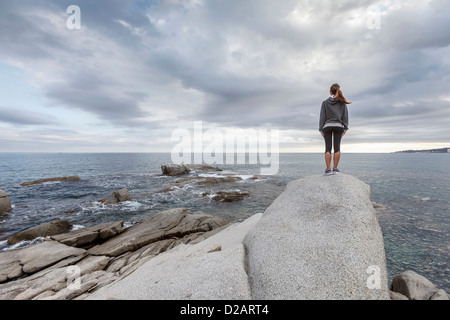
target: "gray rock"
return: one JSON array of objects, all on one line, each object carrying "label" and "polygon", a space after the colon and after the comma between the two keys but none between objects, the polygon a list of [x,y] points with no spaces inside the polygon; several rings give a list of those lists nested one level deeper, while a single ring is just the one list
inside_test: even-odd
[{"label": "gray rock", "polygon": [[[126,230],[132,230],[127,236],[116,241],[111,241],[121,236],[123,221],[108,223],[67,233],[54,236],[38,245],[33,245],[0,253],[0,300],[24,300],[28,299],[39,300],[53,300],[84,299],[100,288],[121,280],[130,275],[143,265],[160,254],[182,244],[186,244],[200,239],[204,240],[228,224],[226,220],[199,212],[192,213],[184,209],[176,209],[162,212],[144,221],[140,228],[132,227]],[[99,255],[100,250],[108,250],[108,246],[98,245],[89,251],[68,246],[62,243],[73,245],[88,246],[106,239],[112,242],[112,248],[115,254],[120,251],[121,255]],[[80,275],[81,285],[74,289],[68,287],[69,267],[78,267]],[[118,244],[123,241],[127,243],[122,247]],[[124,247],[130,251],[121,251]]]},{"label": "gray rock", "polygon": [[188,164],[190,165],[186,165],[190,170],[201,171],[222,171],[222,169],[215,167],[207,165],[199,164]]},{"label": "gray rock", "polygon": [[248,271],[254,299],[296,299],[300,300],[329,299],[344,300],[375,299],[390,299],[387,283],[387,276],[384,244],[376,212],[370,200],[370,186],[351,176],[342,174],[330,176],[312,176],[290,182],[283,193],[268,207],[255,229],[248,234],[244,242],[248,255]]},{"label": "gray rock", "polygon": [[17,233],[8,238],[7,242],[11,245],[26,240],[32,240],[39,237],[44,237],[51,236],[63,233],[69,231],[72,226],[67,220],[57,220],[41,224],[35,227],[33,227]]},{"label": "gray rock", "polygon": [[153,258],[138,268],[132,273],[116,282],[102,288],[83,298],[90,300],[107,300],[111,299],[130,300],[159,300],[163,299],[172,300],[248,300],[252,299],[251,291],[246,272],[246,260],[245,249],[242,243],[245,236],[256,224],[261,219],[261,214],[256,214],[242,222],[230,225],[224,228],[219,232],[196,244],[182,244]]},{"label": "gray rock", "polygon": [[224,183],[231,183],[242,180],[242,178],[237,176],[226,176],[222,177],[205,177],[196,183],[199,185],[206,185]]},{"label": "gray rock", "polygon": [[28,186],[45,183],[46,182],[67,181],[79,181],[81,177],[77,176],[65,176],[63,177],[59,177],[42,179],[26,182],[22,183],[21,186]]},{"label": "gray rock", "polygon": [[199,212],[193,213],[181,208],[176,208],[163,211],[144,221],[127,229],[117,236],[109,240],[102,244],[89,249],[90,254],[96,255],[117,256],[128,251],[134,251],[148,244],[165,239],[174,237],[180,238],[195,232],[206,232],[229,223],[227,220]]},{"label": "gray rock", "polygon": [[181,164],[168,164],[164,165],[161,165],[162,174],[169,176],[176,176],[186,174],[190,172],[190,170],[188,166]]},{"label": "gray rock", "polygon": [[52,236],[51,239],[70,246],[80,247],[93,244],[98,241],[103,241],[108,239],[122,232],[123,228],[123,221],[114,222],[106,223],[94,226],[76,230],[68,233]]},{"label": "gray rock", "polygon": [[127,188],[123,188],[119,190],[114,192],[108,197],[99,201],[105,204],[114,204],[126,201],[131,200],[131,195],[128,190]]},{"label": "gray rock", "polygon": [[51,240],[21,248],[14,249],[0,252],[0,283],[14,279],[27,274],[31,274],[50,266],[66,258],[85,255],[86,251],[82,249],[70,247],[55,241],[51,241]]},{"label": "gray rock", "polygon": [[390,289],[395,292],[402,294],[411,300],[429,300],[438,290],[434,284],[430,281],[424,277],[411,270],[408,270],[396,276],[393,280]]},{"label": "gray rock", "polygon": [[430,300],[450,300],[449,295],[442,289],[438,289],[438,291],[430,297]]},{"label": "gray rock", "polygon": [[389,292],[391,300],[410,300],[407,297],[402,294],[389,290]]},{"label": "gray rock", "polygon": [[[219,202],[234,202],[243,200],[245,197],[249,196],[250,193],[245,191],[244,192],[238,191],[218,191],[212,196],[212,200]],[[205,192],[204,191],[203,196],[211,195],[211,192]]]},{"label": "gray rock", "polygon": [[178,178],[175,182],[178,184],[183,184],[187,182],[189,183],[192,181],[197,180],[195,183],[199,185],[222,184],[220,183],[231,183],[242,180],[242,178],[238,176],[229,175],[225,175],[223,176],[212,177],[196,176],[191,176],[179,179]]},{"label": "gray rock", "polygon": [[7,212],[11,211],[12,207],[11,206],[11,200],[9,196],[4,190],[0,190],[0,213]]}]

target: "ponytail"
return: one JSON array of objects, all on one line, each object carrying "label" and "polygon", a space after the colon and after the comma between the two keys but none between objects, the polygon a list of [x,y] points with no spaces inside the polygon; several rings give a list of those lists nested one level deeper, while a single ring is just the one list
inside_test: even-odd
[{"label": "ponytail", "polygon": [[332,85],[330,89],[331,92],[334,96],[334,98],[340,101],[345,104],[351,104],[351,102],[348,102],[344,96],[343,95],[341,89],[340,91],[340,86],[336,83]]}]

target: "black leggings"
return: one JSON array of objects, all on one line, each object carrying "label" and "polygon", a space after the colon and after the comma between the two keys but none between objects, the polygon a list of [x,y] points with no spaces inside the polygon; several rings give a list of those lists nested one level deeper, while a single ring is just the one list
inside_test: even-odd
[{"label": "black leggings", "polygon": [[334,153],[340,152],[340,145],[342,134],[344,133],[344,129],[340,127],[327,127],[323,129],[323,132],[325,140],[325,148],[326,146],[325,153],[329,152],[330,153],[331,153],[333,136],[334,136]]}]

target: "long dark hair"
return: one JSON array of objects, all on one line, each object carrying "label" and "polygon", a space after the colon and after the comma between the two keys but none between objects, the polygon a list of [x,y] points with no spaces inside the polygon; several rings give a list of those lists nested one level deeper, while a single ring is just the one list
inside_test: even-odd
[{"label": "long dark hair", "polygon": [[334,96],[334,98],[340,101],[345,104],[351,104],[351,102],[347,101],[345,97],[344,97],[340,88],[339,84],[336,83],[332,85],[330,89],[331,92]]}]

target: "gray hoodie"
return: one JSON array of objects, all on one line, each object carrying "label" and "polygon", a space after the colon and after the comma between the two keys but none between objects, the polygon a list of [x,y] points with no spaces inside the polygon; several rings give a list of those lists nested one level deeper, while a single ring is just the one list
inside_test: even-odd
[{"label": "gray hoodie", "polygon": [[346,105],[340,101],[331,97],[330,96],[327,100],[323,101],[321,108],[320,118],[319,125],[319,131],[323,131],[324,126],[336,125],[344,128],[344,130],[348,130],[348,110]]}]

